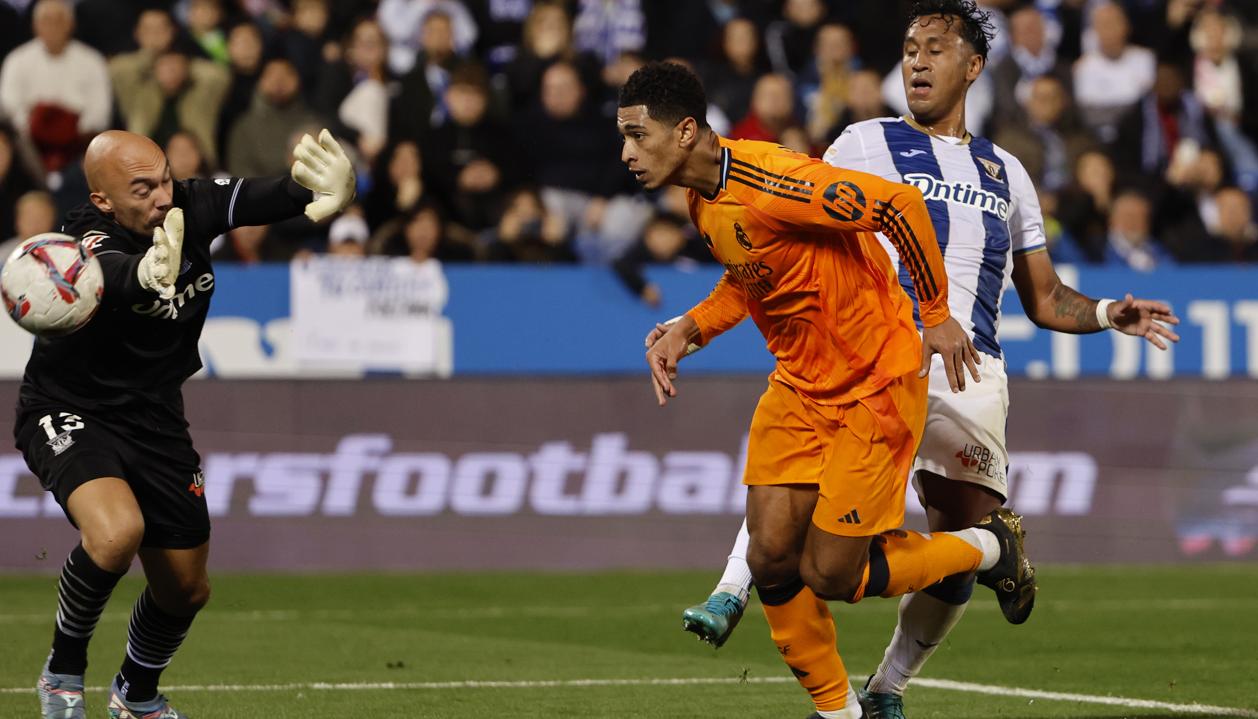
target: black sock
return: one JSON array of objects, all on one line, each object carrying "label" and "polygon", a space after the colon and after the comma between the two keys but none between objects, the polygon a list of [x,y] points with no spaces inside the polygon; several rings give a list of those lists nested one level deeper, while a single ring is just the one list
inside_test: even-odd
[{"label": "black sock", "polygon": [[80,543],[72,550],[63,567],[59,582],[59,604],[49,666],[51,672],[59,674],[84,675],[87,664],[87,646],[105,606],[117,583],[125,573],[113,573],[101,568],[93,561]]},{"label": "black sock", "polygon": [[169,614],[158,606],[147,586],[134,606],[129,626],[125,659],[116,680],[125,695],[126,701],[138,703],[153,700],[157,695],[157,686],[161,673],[170,662],[186,635],[194,617],[181,617]]}]

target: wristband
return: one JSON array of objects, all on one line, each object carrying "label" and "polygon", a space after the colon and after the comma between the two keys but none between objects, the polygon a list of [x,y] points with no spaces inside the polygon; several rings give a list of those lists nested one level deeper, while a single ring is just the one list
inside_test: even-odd
[{"label": "wristband", "polygon": [[1096,312],[1096,318],[1102,330],[1107,330],[1112,328],[1113,326],[1108,316],[1108,307],[1117,300],[1111,299],[1101,299],[1097,301]]}]

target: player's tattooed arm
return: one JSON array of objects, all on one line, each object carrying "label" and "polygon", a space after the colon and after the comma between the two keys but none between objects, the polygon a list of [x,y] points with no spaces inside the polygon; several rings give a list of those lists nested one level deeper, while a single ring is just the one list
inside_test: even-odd
[{"label": "player's tattooed arm", "polygon": [[1096,315],[1097,301],[1086,296],[1064,284],[1058,276],[1046,251],[1039,250],[1015,255],[1012,275],[1013,283],[1028,318],[1039,327],[1064,333],[1081,334],[1099,332],[1102,327]]},{"label": "player's tattooed arm", "polygon": [[1097,301],[1087,297],[1059,281],[1050,294],[1055,316],[1064,321],[1072,321],[1074,325],[1074,331],[1081,333],[1099,332],[1102,328],[1096,316]]},{"label": "player's tattooed arm", "polygon": [[1028,317],[1039,327],[1065,333],[1082,334],[1112,329],[1123,334],[1143,338],[1159,349],[1166,350],[1169,343],[1178,342],[1180,337],[1170,328],[1180,321],[1167,304],[1153,300],[1136,299],[1129,292],[1123,299],[1100,301],[1085,296],[1062,282],[1054,269],[1046,251],[1040,250],[1014,256],[1013,281]]}]

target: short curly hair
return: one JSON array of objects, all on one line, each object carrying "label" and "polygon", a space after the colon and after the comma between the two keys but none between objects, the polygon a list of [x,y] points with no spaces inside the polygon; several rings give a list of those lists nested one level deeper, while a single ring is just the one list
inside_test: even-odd
[{"label": "short curly hair", "polygon": [[702,83],[693,72],[680,64],[664,62],[650,62],[635,71],[619,92],[619,107],[645,106],[650,117],[665,124],[674,125],[687,117],[692,117],[701,128],[709,126],[706,120],[707,102]]},{"label": "short curly hair", "polygon": [[990,48],[990,42],[995,36],[995,27],[992,21],[990,12],[980,10],[974,0],[918,0],[910,11],[908,24],[911,25],[920,18],[942,16],[950,28],[954,18],[959,19],[961,25],[958,31],[960,35],[986,62]]}]

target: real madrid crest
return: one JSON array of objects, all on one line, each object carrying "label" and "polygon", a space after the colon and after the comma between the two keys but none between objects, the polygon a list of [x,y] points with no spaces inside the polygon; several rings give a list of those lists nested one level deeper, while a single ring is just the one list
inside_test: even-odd
[{"label": "real madrid crest", "polygon": [[753,249],[753,247],[746,233],[739,223],[734,222],[735,238],[740,246],[749,251]]}]

